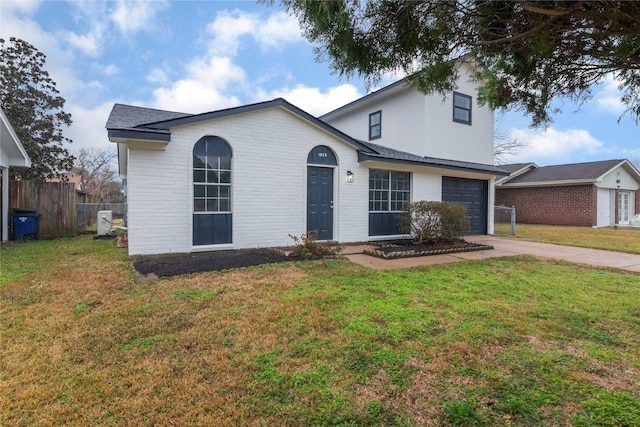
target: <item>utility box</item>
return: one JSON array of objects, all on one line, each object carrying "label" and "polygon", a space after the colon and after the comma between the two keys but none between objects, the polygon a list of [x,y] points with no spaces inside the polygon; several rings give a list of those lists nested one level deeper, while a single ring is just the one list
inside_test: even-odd
[{"label": "utility box", "polygon": [[15,241],[35,240],[38,232],[38,221],[40,215],[34,212],[15,210],[12,217],[13,223],[13,231]]},{"label": "utility box", "polygon": [[97,236],[104,236],[110,234],[110,230],[112,226],[112,217],[113,215],[111,210],[106,210],[102,211],[97,211]]}]

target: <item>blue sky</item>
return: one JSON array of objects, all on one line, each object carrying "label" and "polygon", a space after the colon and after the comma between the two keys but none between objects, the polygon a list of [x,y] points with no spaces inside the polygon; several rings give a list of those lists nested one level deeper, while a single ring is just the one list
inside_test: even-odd
[{"label": "blue sky", "polygon": [[[7,39],[12,36],[27,40],[47,56],[47,68],[67,102],[64,110],[72,114],[74,122],[66,132],[74,142],[69,148],[73,153],[82,148],[110,148],[104,125],[114,102],[192,113],[198,113],[282,97],[312,114],[320,115],[366,94],[364,82],[361,78],[344,79],[332,74],[329,64],[317,62],[311,45],[302,37],[296,19],[284,13],[277,3],[271,7],[251,1],[60,1],[2,1],[0,5],[0,37]],[[559,102],[564,112],[555,116],[553,124],[546,130],[529,129],[529,118],[513,112],[504,115],[499,124],[502,135],[514,137],[527,146],[511,162],[530,161],[543,165],[623,158],[640,163],[640,127],[628,116],[618,119],[623,110],[614,80],[610,79],[594,89],[594,98],[575,112],[576,105]]]}]

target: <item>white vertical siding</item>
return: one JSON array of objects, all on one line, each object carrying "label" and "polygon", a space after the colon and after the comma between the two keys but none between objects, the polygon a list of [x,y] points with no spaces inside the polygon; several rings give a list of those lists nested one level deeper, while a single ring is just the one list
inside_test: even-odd
[{"label": "white vertical siding", "polygon": [[425,152],[415,153],[433,157],[485,164],[493,164],[493,136],[494,114],[490,107],[478,105],[476,85],[469,81],[467,76],[463,72],[458,82],[457,92],[467,95],[472,96],[472,125],[453,122],[453,94],[448,94],[444,101],[441,95],[424,96],[425,106],[425,115],[426,119],[424,123],[427,135]]},{"label": "white vertical siding", "polygon": [[393,88],[381,93],[325,118],[326,122],[357,139],[368,140],[368,126],[369,114],[379,110],[382,111],[382,137],[371,142],[419,155],[454,160],[485,164],[493,164],[493,136],[494,114],[490,107],[477,105],[477,85],[471,81],[463,66],[456,91],[468,95],[472,96],[472,125],[462,124],[453,121],[453,105],[452,92],[445,97],[437,93],[425,95],[408,86]]},{"label": "white vertical siding", "polygon": [[383,96],[373,98],[368,102],[355,106],[354,110],[349,113],[326,121],[334,127],[355,138],[365,141],[369,141],[369,114],[381,110],[381,137],[370,142],[408,152],[419,154],[424,151],[424,142],[427,137],[427,130],[424,125],[425,121],[425,114],[424,95],[407,87],[402,88],[396,88]]}]

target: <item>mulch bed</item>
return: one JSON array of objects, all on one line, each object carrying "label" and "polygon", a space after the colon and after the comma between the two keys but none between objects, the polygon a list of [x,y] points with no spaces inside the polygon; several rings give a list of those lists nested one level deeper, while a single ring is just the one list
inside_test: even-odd
[{"label": "mulch bed", "polygon": [[365,254],[385,259],[391,259],[434,255],[455,253],[494,249],[493,246],[468,242],[462,239],[458,239],[450,242],[430,242],[423,244],[415,244],[410,241],[386,242],[375,248],[376,249],[365,250]]},{"label": "mulch bed", "polygon": [[203,272],[223,270],[296,260],[279,251],[270,249],[245,249],[243,250],[233,250],[202,252],[185,254],[155,255],[137,257],[133,262],[135,270],[143,276],[154,274],[158,277],[166,277]]},{"label": "mulch bed", "polygon": [[[159,277],[166,277],[212,271],[217,271],[268,264],[299,260],[299,258],[288,256],[283,252],[273,249],[244,249],[240,250],[213,251],[184,254],[175,254],[139,256],[133,260],[133,266],[139,274],[140,280],[147,280]],[[408,241],[384,242],[374,249],[365,251],[366,254],[386,259],[421,256],[492,249],[492,246],[467,242],[461,239],[451,242],[438,242],[422,245],[415,245]]]}]

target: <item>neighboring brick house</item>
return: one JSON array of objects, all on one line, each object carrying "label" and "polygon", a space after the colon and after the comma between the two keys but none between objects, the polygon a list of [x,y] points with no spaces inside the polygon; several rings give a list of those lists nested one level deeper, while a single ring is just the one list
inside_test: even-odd
[{"label": "neighboring brick house", "polygon": [[517,223],[602,227],[617,225],[628,225],[631,217],[640,212],[640,172],[627,160],[616,159],[603,161],[540,167],[532,163],[501,165],[502,169],[509,171],[510,175],[496,181],[495,206],[512,206],[516,208]]},{"label": "neighboring brick house", "polygon": [[493,110],[477,103],[476,86],[462,77],[456,90],[443,101],[441,95],[423,95],[402,80],[318,118],[281,99],[199,114],[188,114],[115,104],[106,125],[110,141],[118,144],[120,175],[127,179],[129,255],[281,246],[293,244],[289,234],[298,235],[309,230],[318,230],[320,240],[351,242],[403,237],[398,218],[407,202],[422,200],[446,200],[467,204],[473,234],[493,234],[493,201],[495,177],[507,174],[493,165]]}]

